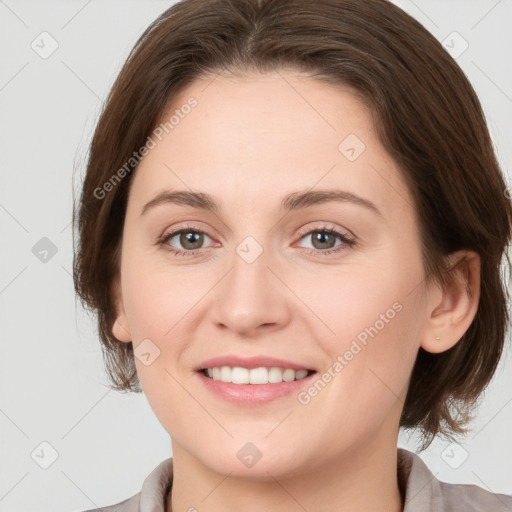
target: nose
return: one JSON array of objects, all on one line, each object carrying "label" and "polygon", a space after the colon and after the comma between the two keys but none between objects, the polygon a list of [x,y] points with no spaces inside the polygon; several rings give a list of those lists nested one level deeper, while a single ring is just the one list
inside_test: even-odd
[{"label": "nose", "polygon": [[223,329],[228,329],[237,335],[245,337],[256,337],[260,331],[267,333],[281,329],[289,323],[291,314],[290,303],[292,295],[285,285],[286,279],[275,259],[271,257],[270,251],[263,250],[252,262],[245,252],[235,253],[232,262],[232,267],[216,288],[216,294],[213,309],[213,317],[216,324]]}]

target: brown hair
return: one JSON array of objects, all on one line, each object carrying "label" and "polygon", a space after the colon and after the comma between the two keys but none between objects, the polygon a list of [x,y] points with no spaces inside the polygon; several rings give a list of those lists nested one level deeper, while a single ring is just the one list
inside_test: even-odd
[{"label": "brown hair", "polygon": [[[434,355],[420,348],[399,426],[422,429],[425,449],[436,434],[463,433],[477,399],[492,378],[502,353],[508,320],[507,299],[499,269],[506,250],[511,234],[512,209],[479,101],[464,73],[439,43],[421,24],[387,0],[182,0],[167,10],[147,28],[135,45],[110,92],[93,136],[82,192],[73,216],[79,239],[74,262],[75,289],[82,302],[96,313],[106,366],[113,389],[141,391],[135,367],[132,344],[117,341],[111,332],[116,313],[111,286],[119,272],[120,246],[129,189],[137,162],[130,159],[134,151],[143,145],[177,93],[202,74],[226,72],[241,74],[247,71],[267,72],[286,67],[313,74],[311,78],[349,87],[365,100],[374,116],[380,141],[399,165],[413,197],[421,229],[423,262],[427,278],[446,286],[446,256],[459,249],[472,249],[481,256],[481,293],[476,317],[460,341],[448,351]],[[108,193],[97,193],[121,167],[126,170]]]}]

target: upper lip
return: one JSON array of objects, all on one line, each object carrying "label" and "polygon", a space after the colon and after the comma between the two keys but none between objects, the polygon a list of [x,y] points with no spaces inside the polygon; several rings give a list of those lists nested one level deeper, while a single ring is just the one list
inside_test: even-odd
[{"label": "upper lip", "polygon": [[233,367],[240,367],[250,369],[261,367],[279,367],[284,369],[303,370],[313,370],[311,368],[301,364],[277,358],[265,356],[259,356],[245,357],[233,355],[227,355],[223,356],[220,356],[203,361],[200,365],[196,367],[196,371],[200,371],[209,368],[226,366]]}]

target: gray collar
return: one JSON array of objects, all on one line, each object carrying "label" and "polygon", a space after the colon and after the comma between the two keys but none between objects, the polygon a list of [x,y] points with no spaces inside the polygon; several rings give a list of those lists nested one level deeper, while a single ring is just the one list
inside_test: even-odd
[{"label": "gray collar", "polygon": [[[403,512],[512,512],[512,497],[504,494],[496,494],[474,485],[460,484],[450,484],[439,481],[432,473],[418,455],[402,448],[398,448],[397,459],[397,471],[399,487],[405,500],[405,506]],[[172,490],[173,463],[172,458],[168,458],[160,463],[147,477],[144,481],[140,492],[118,504],[86,512],[165,512],[165,505],[168,493]]]}]

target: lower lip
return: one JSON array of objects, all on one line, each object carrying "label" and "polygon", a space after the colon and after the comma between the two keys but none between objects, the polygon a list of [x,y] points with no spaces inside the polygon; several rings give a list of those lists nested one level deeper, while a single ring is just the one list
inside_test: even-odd
[{"label": "lower lip", "polygon": [[314,373],[302,379],[293,381],[270,384],[239,384],[227,383],[215,380],[206,376],[200,372],[196,373],[205,387],[213,393],[230,402],[242,405],[249,405],[266,403],[276,399],[298,393],[304,386],[309,386]]}]

